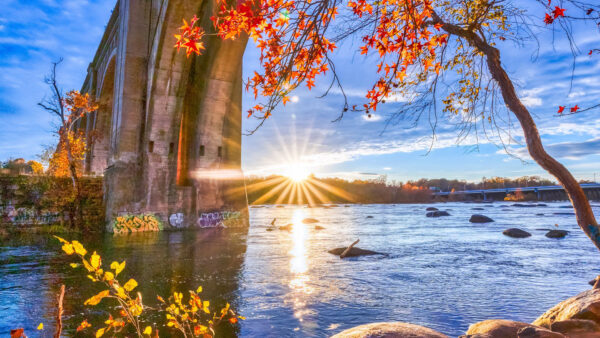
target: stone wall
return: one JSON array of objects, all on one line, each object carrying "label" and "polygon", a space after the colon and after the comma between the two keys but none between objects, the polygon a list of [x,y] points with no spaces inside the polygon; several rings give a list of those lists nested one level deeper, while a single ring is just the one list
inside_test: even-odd
[{"label": "stone wall", "polygon": [[[73,208],[68,194],[71,188],[71,181],[67,178],[58,178],[46,176],[36,176],[30,175],[12,176],[0,175],[0,227],[11,228],[22,228],[42,226],[60,225],[69,226],[69,208]],[[102,178],[81,178],[83,198],[82,202],[84,222],[91,230],[104,230],[104,209],[102,201]]]}]

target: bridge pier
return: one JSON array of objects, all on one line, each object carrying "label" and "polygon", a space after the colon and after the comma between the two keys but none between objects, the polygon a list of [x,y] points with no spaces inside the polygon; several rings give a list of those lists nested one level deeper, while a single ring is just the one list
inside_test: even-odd
[{"label": "bridge pier", "polygon": [[107,229],[111,231],[111,222],[117,215],[150,213],[159,217],[165,225],[176,228],[215,225],[205,219],[220,220],[228,225],[247,225],[247,203],[243,175],[241,169],[241,133],[242,61],[247,39],[243,38],[233,41],[224,41],[214,36],[205,41],[206,49],[202,56],[186,58],[185,53],[178,53],[173,47],[173,35],[177,33],[182,19],[197,12],[202,27],[209,32],[213,29],[210,18],[213,14],[216,0],[201,2],[194,0],[119,0],[116,6],[82,89],[100,101],[102,109],[94,115],[93,130],[107,136],[93,143],[86,159],[88,173],[104,172]]}]

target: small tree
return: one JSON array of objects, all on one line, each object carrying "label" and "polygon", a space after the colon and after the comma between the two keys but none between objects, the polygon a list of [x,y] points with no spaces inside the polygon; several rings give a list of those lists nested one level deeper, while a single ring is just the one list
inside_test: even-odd
[{"label": "small tree", "polygon": [[71,224],[75,226],[82,223],[81,192],[80,176],[86,149],[85,137],[75,130],[75,125],[81,118],[97,109],[97,105],[90,99],[89,94],[82,94],[77,91],[70,91],[64,95],[58,84],[56,71],[58,66],[62,61],[62,59],[56,62],[53,62],[50,74],[46,77],[45,81],[51,89],[51,96],[42,100],[38,105],[58,119],[58,126],[56,130],[59,140],[57,147],[49,162],[49,172],[56,176],[70,177],[74,196],[74,213],[70,213]]}]

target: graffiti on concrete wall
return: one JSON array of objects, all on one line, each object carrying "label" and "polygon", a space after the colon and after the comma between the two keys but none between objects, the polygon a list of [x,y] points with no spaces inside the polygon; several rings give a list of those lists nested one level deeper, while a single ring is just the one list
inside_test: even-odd
[{"label": "graffiti on concrete wall", "polygon": [[239,225],[242,221],[242,216],[240,212],[234,211],[217,211],[219,212],[204,213],[200,214],[200,216],[197,221],[197,225],[204,228],[209,227],[234,227]]},{"label": "graffiti on concrete wall", "polygon": [[155,231],[159,231],[163,230],[163,225],[159,218],[152,214],[146,214],[142,215],[124,215],[116,217],[113,223],[113,232],[116,234],[123,234],[136,232]]},{"label": "graffiti on concrete wall", "polygon": [[60,214],[55,212],[43,211],[39,211],[33,208],[25,207],[16,208],[11,205],[7,206],[0,206],[0,222],[3,223],[17,225],[44,225],[56,223],[60,221]]},{"label": "graffiti on concrete wall", "polygon": [[171,214],[169,218],[169,224],[173,227],[178,228],[182,228],[184,225],[184,214],[182,213],[173,213],[175,214]]}]

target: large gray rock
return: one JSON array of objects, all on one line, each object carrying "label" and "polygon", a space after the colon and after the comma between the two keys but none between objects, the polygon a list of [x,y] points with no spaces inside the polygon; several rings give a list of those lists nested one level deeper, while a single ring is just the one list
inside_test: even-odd
[{"label": "large gray rock", "polygon": [[426,213],[426,217],[433,217],[435,218],[445,216],[450,216],[450,214],[446,211],[434,211]]},{"label": "large gray rock", "polygon": [[448,338],[448,336],[428,328],[412,324],[399,322],[383,322],[381,323],[375,323],[358,326],[339,333],[330,338]]},{"label": "large gray rock", "polygon": [[585,291],[575,296],[563,301],[547,311],[534,321],[532,324],[548,328],[551,328],[552,323],[572,319],[588,319],[600,324],[600,289],[594,289]]},{"label": "large gray rock", "polygon": [[487,320],[470,325],[466,334],[466,337],[473,338],[518,338],[518,332],[522,329],[533,326],[532,324],[521,322],[506,320],[493,319],[491,320]]},{"label": "large gray rock", "polygon": [[478,214],[473,214],[475,215],[472,215],[469,221],[472,223],[483,223],[494,222],[494,220],[486,216]]},{"label": "large gray rock", "polygon": [[517,238],[524,238],[529,237],[532,235],[528,232],[517,228],[511,228],[503,231],[503,234],[510,237]]}]

